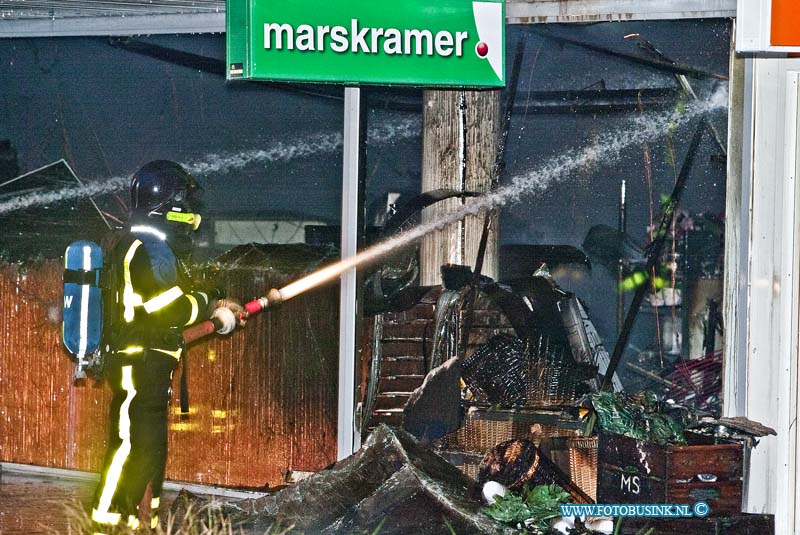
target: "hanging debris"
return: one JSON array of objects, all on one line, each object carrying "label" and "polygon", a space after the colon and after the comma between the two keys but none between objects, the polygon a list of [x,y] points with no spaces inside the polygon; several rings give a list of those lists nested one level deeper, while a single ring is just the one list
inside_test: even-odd
[{"label": "hanging debris", "polygon": [[463,378],[470,393],[478,401],[507,406],[547,406],[573,403],[589,391],[588,382],[596,376],[596,369],[592,364],[576,363],[571,359],[563,345],[552,343],[549,338],[539,336],[532,345],[527,346],[518,338],[507,335],[498,335],[482,346],[462,364]]},{"label": "hanging debris", "polygon": [[676,365],[674,370],[666,379],[665,395],[679,404],[692,407],[695,409],[717,414],[721,413],[721,400],[723,365],[722,351],[709,354],[702,358],[685,361]]},{"label": "hanging debris", "polygon": [[459,347],[459,332],[458,327],[461,308],[463,301],[463,293],[459,291],[446,289],[440,296],[436,304],[433,344],[430,359],[430,366],[434,368],[439,366],[449,359],[457,356]]},{"label": "hanging debris", "polygon": [[284,280],[292,280],[303,274],[309,273],[338,258],[339,253],[334,247],[299,244],[261,244],[252,243],[236,246],[222,254],[209,263],[208,270],[224,273],[231,270],[238,270],[245,271],[252,270],[277,276]]},{"label": "hanging debris", "polygon": [[500,335],[494,337],[464,361],[462,374],[465,382],[470,391],[480,399],[484,399],[491,404],[499,404],[511,406],[525,404],[527,397],[528,373],[528,354],[524,343],[518,338],[505,335]]},{"label": "hanging debris", "polygon": [[[66,203],[53,202],[49,205],[33,207],[0,215],[0,258],[12,262],[27,262],[34,259],[56,259],[62,256],[67,245],[78,238],[87,239],[97,242],[112,228],[112,221],[108,218],[108,214],[99,207],[94,197],[89,196]],[[5,181],[0,180],[0,202],[9,202],[21,194],[32,195],[36,194],[56,196],[66,188],[82,187],[84,184],[65,160],[61,159]],[[12,169],[18,170],[14,153]],[[6,152],[11,147],[5,146]]]}]

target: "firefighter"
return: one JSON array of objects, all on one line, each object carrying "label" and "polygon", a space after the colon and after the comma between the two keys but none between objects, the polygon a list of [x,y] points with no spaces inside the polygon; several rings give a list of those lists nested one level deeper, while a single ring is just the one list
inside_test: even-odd
[{"label": "firefighter", "polygon": [[151,528],[155,528],[164,475],[167,450],[167,419],[173,373],[185,350],[181,331],[189,325],[213,317],[220,319],[222,327],[218,332],[227,334],[244,321],[246,314],[237,302],[224,299],[221,290],[200,291],[192,285],[180,256],[190,251],[191,233],[200,224],[200,215],[191,211],[198,198],[199,187],[195,179],[178,164],[167,161],[155,161],[145,165],[133,175],[130,189],[131,203],[130,226],[117,240],[111,251],[111,267],[116,273],[116,295],[111,339],[112,349],[105,363],[106,374],[113,392],[110,410],[109,442],[93,504],[92,519],[99,531],[108,531],[110,526],[139,527],[138,506],[149,484],[151,488]]}]

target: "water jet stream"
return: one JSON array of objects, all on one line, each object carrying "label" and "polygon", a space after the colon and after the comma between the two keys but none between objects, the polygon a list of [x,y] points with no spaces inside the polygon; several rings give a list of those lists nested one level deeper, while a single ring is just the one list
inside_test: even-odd
[{"label": "water jet stream", "polygon": [[[291,143],[277,142],[265,149],[251,150],[231,155],[209,154],[201,161],[181,164],[185,169],[195,176],[206,176],[243,168],[252,164],[272,162],[284,162],[315,155],[334,153],[342,147],[342,133],[330,133],[311,136]],[[130,177],[114,177],[101,181],[86,182],[83,187],[66,187],[55,191],[27,193],[9,199],[0,203],[0,215],[20,210],[120,191],[128,187],[130,181]],[[368,143],[372,146],[384,145],[396,140],[407,139],[419,135],[421,126],[420,122],[417,118],[391,119],[368,130]]]},{"label": "water jet stream", "polygon": [[546,188],[555,181],[586,166],[608,161],[617,156],[626,148],[658,137],[668,130],[687,123],[695,117],[727,106],[727,91],[718,91],[707,100],[692,104],[680,111],[654,116],[638,116],[627,125],[612,133],[602,135],[591,146],[578,150],[571,150],[555,158],[539,169],[513,177],[510,183],[482,196],[469,199],[461,208],[436,221],[419,225],[385,241],[372,246],[352,256],[320,269],[297,280],[278,290],[283,302],[332,280],[349,269],[368,264],[397,249],[409,245],[429,233],[443,228],[460,220],[469,215],[476,215],[486,210],[518,201],[524,195],[533,194]]},{"label": "water jet stream", "polygon": [[[552,160],[539,169],[513,177],[509,184],[482,196],[469,199],[461,208],[436,221],[419,225],[387,240],[374,245],[351,257],[345,258],[311,273],[279,289],[272,289],[267,296],[255,299],[244,305],[248,313],[254,314],[283,302],[333,280],[349,269],[369,264],[394,251],[415,242],[427,234],[459,221],[468,215],[476,215],[483,211],[517,201],[524,195],[529,195],[546,188],[555,181],[585,166],[611,160],[627,148],[658,137],[668,130],[685,124],[695,117],[727,106],[727,92],[719,91],[707,100],[693,103],[683,110],[661,115],[638,116],[616,131],[602,135],[590,146],[580,150],[570,150]],[[187,343],[212,333],[222,327],[214,320],[208,320],[187,329],[182,335]]]}]

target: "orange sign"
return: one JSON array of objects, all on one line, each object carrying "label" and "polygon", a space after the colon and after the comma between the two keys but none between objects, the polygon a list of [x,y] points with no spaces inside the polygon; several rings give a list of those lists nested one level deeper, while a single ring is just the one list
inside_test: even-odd
[{"label": "orange sign", "polygon": [[770,43],[774,46],[800,46],[800,7],[797,0],[772,0],[771,29],[771,34]]}]

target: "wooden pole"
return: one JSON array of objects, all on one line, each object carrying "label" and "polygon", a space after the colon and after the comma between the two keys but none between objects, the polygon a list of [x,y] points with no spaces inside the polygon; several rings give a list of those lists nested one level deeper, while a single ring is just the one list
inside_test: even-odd
[{"label": "wooden pole", "polygon": [[[422,186],[422,191],[441,189],[484,192],[491,188],[499,131],[499,91],[430,90],[424,92]],[[483,216],[469,216],[460,222],[426,236],[421,243],[421,285],[441,285],[440,265],[454,263],[474,267],[483,228]],[[485,258],[482,273],[496,279],[498,272],[498,225],[494,225],[487,240]],[[434,221],[446,214],[459,209],[465,201],[455,198],[446,200],[424,210],[422,216],[423,222]]]}]

